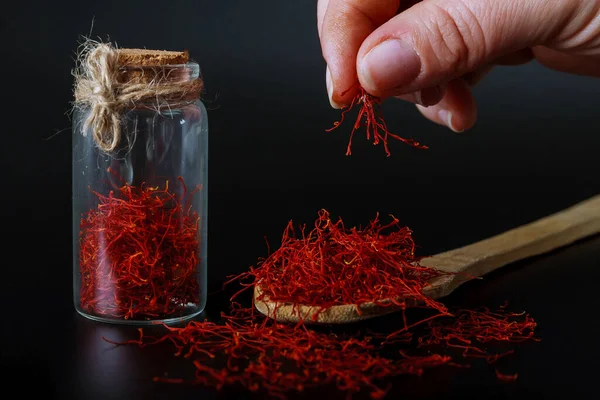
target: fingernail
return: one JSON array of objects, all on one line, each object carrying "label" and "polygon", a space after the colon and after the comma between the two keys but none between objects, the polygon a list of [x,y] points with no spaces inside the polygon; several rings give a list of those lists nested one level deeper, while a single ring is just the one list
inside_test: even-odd
[{"label": "fingernail", "polygon": [[438,117],[439,117],[441,122],[453,131],[457,133],[459,133],[463,131],[458,129],[457,130],[453,124],[452,117],[452,113],[446,110],[441,109],[438,113]]},{"label": "fingernail", "polygon": [[420,59],[412,48],[402,41],[395,39],[389,39],[376,46],[366,54],[360,62],[359,67],[359,72],[363,82],[363,86],[367,86],[371,90],[384,91],[403,86],[411,82],[419,75],[421,68],[421,63]]},{"label": "fingernail", "polygon": [[333,93],[333,84],[331,76],[331,73],[327,65],[326,72],[326,84],[330,105],[335,109],[340,109],[341,107],[340,105],[333,101],[332,97]]},{"label": "fingernail", "polygon": [[415,91],[415,96],[416,104],[424,106],[422,98],[422,91],[417,91],[416,93]]}]

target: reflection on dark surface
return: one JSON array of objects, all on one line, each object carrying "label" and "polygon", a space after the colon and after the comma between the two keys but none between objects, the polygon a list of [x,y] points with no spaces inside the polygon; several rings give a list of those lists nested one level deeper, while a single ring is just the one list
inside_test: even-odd
[{"label": "reflection on dark surface", "polygon": [[[69,379],[61,383],[60,392],[63,398],[107,399],[165,398],[169,398],[191,394],[195,396],[222,398],[232,390],[219,393],[212,388],[204,388],[199,386],[158,383],[153,382],[153,377],[158,376],[192,379],[195,371],[190,361],[174,355],[175,349],[167,343],[141,348],[136,345],[116,345],[107,341],[120,342],[139,338],[138,327],[106,324],[92,321],[74,313],[72,319],[74,344],[71,354],[73,360],[68,364],[71,369],[67,372]],[[221,301],[224,294],[231,294],[217,291],[212,297],[212,311],[217,316],[226,303]],[[160,336],[166,332],[162,326],[149,326],[143,328],[144,336]],[[209,319],[208,310],[193,320],[199,321]]]},{"label": "reflection on dark surface", "polygon": [[[139,338],[138,328],[98,323],[75,315],[75,360],[73,374],[73,381],[82,397],[91,398],[135,398],[148,396],[164,385],[156,384],[151,380],[155,376],[168,376],[173,373],[178,376],[192,377],[190,366],[173,356],[174,349],[167,345],[160,345],[141,348],[136,345],[116,345],[106,341],[121,342]],[[143,327],[144,335],[157,336],[164,334],[164,328],[160,326]],[[168,392],[181,390],[177,385],[172,385]],[[195,320],[201,320],[207,317],[203,315]]]},{"label": "reflection on dark surface", "polygon": [[82,318],[77,318],[76,339],[77,368],[76,366],[77,381],[80,385],[96,395],[108,395],[112,392],[121,393],[127,393],[130,382],[135,380],[137,375],[141,372],[139,368],[142,354],[133,347],[127,347],[117,348],[100,338],[105,337],[115,341],[123,341],[128,340],[135,336],[135,330],[119,327],[115,327],[94,323]]}]

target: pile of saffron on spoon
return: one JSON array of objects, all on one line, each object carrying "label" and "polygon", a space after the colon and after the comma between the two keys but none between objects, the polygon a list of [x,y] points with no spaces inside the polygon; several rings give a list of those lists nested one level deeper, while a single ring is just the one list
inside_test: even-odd
[{"label": "pile of saffron on spoon", "polygon": [[[312,228],[303,226],[296,230],[291,220],[285,228],[279,248],[247,272],[234,278],[239,281],[248,276],[252,281],[245,286],[260,285],[262,293],[256,299],[260,301],[267,300],[277,303],[291,303],[314,307],[324,311],[332,306],[350,304],[358,306],[369,303],[384,307],[404,308],[417,306],[435,310],[442,314],[448,313],[444,305],[425,296],[423,292],[432,279],[445,275],[443,272],[419,265],[411,229],[399,225],[399,220],[393,216],[389,223],[382,225],[378,215],[364,228],[346,228],[342,220],[333,221],[328,211],[321,209]],[[319,316],[317,311],[312,318]]]}]

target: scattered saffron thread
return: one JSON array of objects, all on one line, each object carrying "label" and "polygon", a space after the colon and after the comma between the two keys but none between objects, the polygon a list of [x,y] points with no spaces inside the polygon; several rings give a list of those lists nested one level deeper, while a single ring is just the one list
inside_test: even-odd
[{"label": "scattered saffron thread", "polygon": [[[429,322],[429,333],[417,339],[422,346],[441,345],[447,347],[460,349],[464,357],[484,358],[490,365],[505,355],[513,354],[512,350],[502,354],[488,354],[475,343],[502,342],[509,342],[516,343],[528,340],[537,340],[534,336],[534,331],[536,324],[532,317],[524,313],[515,313],[503,311],[494,312],[486,308],[482,308],[478,310],[458,310],[453,317],[451,323],[444,323],[440,320]],[[519,322],[515,324],[515,318],[520,318]]]},{"label": "scattered saffron thread", "polygon": [[[221,389],[226,386],[239,385],[253,392],[264,390],[271,396],[285,399],[288,391],[298,391],[333,383],[339,389],[351,394],[367,389],[373,399],[384,398],[389,388],[376,385],[384,378],[402,374],[420,375],[427,369],[450,362],[450,357],[437,354],[418,356],[399,355],[398,359],[391,359],[377,355],[378,347],[369,338],[343,337],[330,333],[317,332],[300,325],[284,325],[260,315],[253,315],[253,310],[234,305],[230,315],[223,315],[221,323],[192,321],[182,328],[166,326],[168,333],[160,337],[146,337],[140,328],[140,339],[117,344],[136,344],[143,347],[167,341],[176,349],[175,355],[191,359],[196,371],[193,383]],[[183,383],[177,378],[154,377],[155,382]]]},{"label": "scattered saffron thread", "polygon": [[[397,218],[382,226],[377,216],[366,228],[345,228],[342,220],[332,221],[328,212],[323,209],[318,215],[314,228],[308,231],[303,225],[297,235],[290,221],[284,231],[280,247],[247,272],[232,278],[228,283],[239,282],[245,291],[260,283],[264,295],[277,302],[290,302],[325,307],[340,304],[376,303],[388,298],[396,298],[394,305],[408,308],[416,305],[434,312],[432,316],[409,323],[404,312],[403,327],[390,334],[343,336],[311,329],[303,322],[292,325],[283,324],[233,302],[230,314],[221,314],[222,322],[192,322],[181,328],[165,326],[167,333],[159,337],[145,336],[141,328],[139,339],[115,344],[136,344],[142,347],[164,342],[172,343],[176,350],[175,355],[190,359],[197,373],[191,382],[214,387],[218,389],[231,385],[239,385],[253,392],[263,391],[272,396],[284,399],[287,393],[332,383],[350,395],[366,389],[374,400],[386,397],[390,387],[380,383],[387,377],[404,374],[420,375],[427,369],[443,365],[469,367],[468,363],[459,361],[466,358],[484,359],[490,364],[514,352],[493,353],[482,346],[491,343],[515,343],[534,338],[536,323],[528,314],[505,311],[506,303],[494,312],[488,309],[450,311],[443,304],[427,298],[423,293],[427,280],[440,276],[441,272],[419,265],[410,229],[399,226]],[[405,342],[410,350],[393,351],[397,355],[389,357],[381,355],[397,342]],[[155,381],[170,383],[185,383],[184,379],[155,377]],[[507,376],[496,371],[497,378],[504,381],[516,380],[517,375]],[[440,354],[445,349],[455,354]]]},{"label": "scattered saffron thread", "polygon": [[360,85],[359,92],[353,99],[350,105],[344,108],[341,114],[340,120],[335,122],[333,126],[325,131],[329,132],[339,127],[343,122],[346,114],[358,106],[358,114],[350,135],[349,142],[347,148],[346,155],[351,155],[351,150],[353,138],[356,131],[362,127],[365,127],[367,140],[373,140],[373,146],[383,142],[384,149],[388,158],[391,154],[388,145],[388,138],[391,137],[419,149],[428,149],[428,146],[421,144],[413,139],[406,139],[390,132],[388,128],[380,108],[381,100],[365,91]]},{"label": "scattered saffron thread", "polygon": [[496,369],[495,372],[496,376],[500,381],[507,382],[512,382],[518,379],[518,374],[513,374],[509,375],[503,374]]},{"label": "scattered saffron thread", "polygon": [[[198,249],[198,216],[191,206],[185,206],[170,189],[167,181],[164,188],[143,185],[136,187],[125,185],[105,196],[93,191],[99,202],[97,208],[85,213],[80,222],[80,249],[79,260],[81,283],[79,296],[81,308],[86,312],[96,316],[124,319],[148,319],[177,317],[187,307],[193,307],[199,303],[199,288],[197,279]],[[179,178],[185,196],[186,190],[183,179]]]}]

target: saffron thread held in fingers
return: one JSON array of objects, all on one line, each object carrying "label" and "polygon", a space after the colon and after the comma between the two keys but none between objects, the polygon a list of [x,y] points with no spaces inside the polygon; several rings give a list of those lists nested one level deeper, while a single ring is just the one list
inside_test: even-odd
[{"label": "saffron thread held in fingers", "polygon": [[347,148],[346,155],[351,155],[352,144],[355,132],[362,127],[365,128],[367,140],[372,140],[374,146],[382,143],[387,156],[391,155],[388,144],[388,139],[391,138],[398,140],[418,149],[428,149],[428,146],[421,144],[413,139],[407,139],[391,132],[388,128],[382,112],[380,108],[381,99],[368,93],[359,85],[359,92],[353,99],[350,105],[344,108],[341,114],[340,120],[335,122],[333,126],[325,131],[329,132],[337,128],[342,124],[347,113],[358,107],[358,114],[351,132],[349,142]]}]

